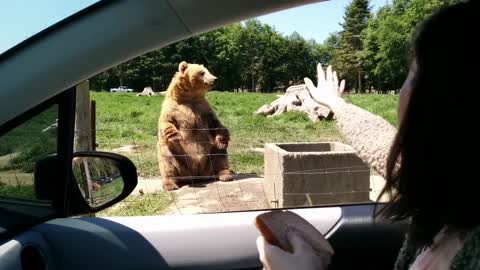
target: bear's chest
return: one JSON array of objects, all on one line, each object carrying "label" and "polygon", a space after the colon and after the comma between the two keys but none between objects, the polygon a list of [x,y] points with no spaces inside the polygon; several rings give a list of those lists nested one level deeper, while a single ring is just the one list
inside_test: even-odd
[{"label": "bear's chest", "polygon": [[212,116],[208,112],[204,106],[188,105],[181,105],[176,112],[177,118],[182,120],[178,122],[179,129],[188,130],[195,130],[199,131],[204,130],[208,128],[209,120]]}]

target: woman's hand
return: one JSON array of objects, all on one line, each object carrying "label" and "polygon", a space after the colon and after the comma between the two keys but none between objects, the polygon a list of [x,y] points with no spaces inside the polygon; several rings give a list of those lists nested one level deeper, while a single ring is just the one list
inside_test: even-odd
[{"label": "woman's hand", "polygon": [[322,261],[313,248],[297,233],[291,230],[287,235],[288,240],[293,249],[293,254],[285,251],[277,247],[270,244],[260,235],[257,239],[257,248],[259,252],[261,262],[262,262],[265,270],[290,270],[294,269],[305,270],[325,270],[329,262]]},{"label": "woman's hand", "polygon": [[332,66],[328,66],[326,73],[326,75],[320,63],[319,65],[318,63],[317,68],[318,83],[316,88],[312,81],[308,78],[304,78],[305,83],[313,99],[317,102],[329,108],[334,112],[340,106],[346,102],[340,97],[345,87],[345,80],[343,80],[339,83],[336,71],[332,71]]}]

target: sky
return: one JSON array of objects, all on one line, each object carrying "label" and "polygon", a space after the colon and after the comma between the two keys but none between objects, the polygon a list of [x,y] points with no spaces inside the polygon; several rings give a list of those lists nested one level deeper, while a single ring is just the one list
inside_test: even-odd
[{"label": "sky", "polygon": [[[330,1],[322,2],[299,7],[278,12],[259,17],[257,18],[262,22],[274,26],[277,31],[285,35],[289,35],[295,31],[297,32],[306,39],[314,39],[320,43],[326,39],[330,33],[340,31],[341,29],[340,23],[343,22],[343,17],[345,10],[345,8],[352,0],[332,0]],[[380,7],[389,2],[388,0],[370,0],[370,4],[372,11],[376,11]]]},{"label": "sky", "polygon": [[59,21],[98,1],[96,0],[7,0],[2,2],[0,9],[0,53],[3,52],[36,33]]},{"label": "sky", "polygon": [[[2,2],[0,10],[0,54],[20,42],[51,25],[72,14],[98,1],[96,0],[14,0]],[[290,35],[294,30],[307,39],[314,39],[320,43],[331,33],[341,29],[340,24],[343,20],[344,9],[351,0],[332,0],[324,2],[287,10],[259,17],[260,21],[274,26],[277,31],[285,35]],[[370,0],[373,12],[381,6],[385,4],[389,0]]]}]

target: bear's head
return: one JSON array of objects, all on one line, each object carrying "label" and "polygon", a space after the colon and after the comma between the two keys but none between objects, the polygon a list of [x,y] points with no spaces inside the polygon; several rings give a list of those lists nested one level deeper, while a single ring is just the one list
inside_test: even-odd
[{"label": "bear's head", "polygon": [[174,87],[182,93],[175,93],[183,96],[194,97],[203,97],[207,92],[214,84],[217,78],[209,72],[209,70],[202,65],[196,64],[190,64],[182,60],[178,67],[178,71],[174,79],[178,84]]}]

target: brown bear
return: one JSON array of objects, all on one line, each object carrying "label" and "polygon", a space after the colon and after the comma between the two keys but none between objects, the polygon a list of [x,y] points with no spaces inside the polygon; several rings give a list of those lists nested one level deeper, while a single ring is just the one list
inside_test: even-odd
[{"label": "brown bear", "polygon": [[158,159],[164,190],[177,190],[180,184],[193,183],[193,181],[203,179],[218,179],[222,181],[229,181],[233,180],[232,172],[229,168],[227,149],[230,138],[229,131],[219,120],[206,99],[206,94],[217,78],[210,73],[203,65],[190,64],[184,61],[179,64],[178,68],[167,90],[165,99],[163,102],[158,124]]}]

